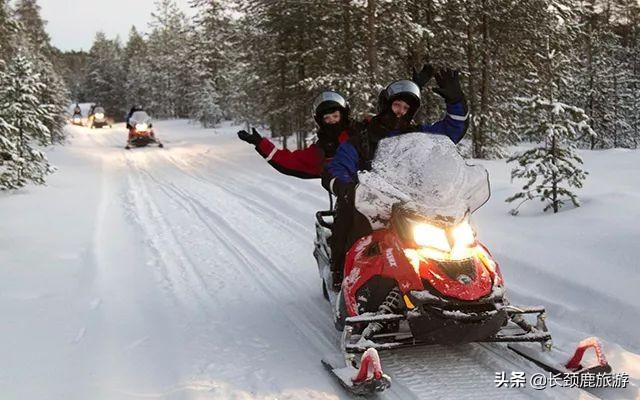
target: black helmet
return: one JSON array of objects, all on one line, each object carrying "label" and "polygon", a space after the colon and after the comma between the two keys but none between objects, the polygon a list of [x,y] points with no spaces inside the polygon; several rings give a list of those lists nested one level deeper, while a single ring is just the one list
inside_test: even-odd
[{"label": "black helmet", "polygon": [[346,123],[349,117],[350,109],[348,104],[344,97],[335,91],[323,91],[317,96],[313,102],[313,117],[317,124],[321,126],[324,124],[323,120],[323,116],[337,110],[341,111],[341,123]]},{"label": "black helmet", "polygon": [[380,92],[378,100],[378,114],[384,114],[390,111],[393,101],[398,100],[403,100],[410,106],[410,110],[405,116],[406,120],[411,120],[421,105],[421,100],[420,89],[416,83],[410,80],[399,80],[391,83],[384,89]]}]

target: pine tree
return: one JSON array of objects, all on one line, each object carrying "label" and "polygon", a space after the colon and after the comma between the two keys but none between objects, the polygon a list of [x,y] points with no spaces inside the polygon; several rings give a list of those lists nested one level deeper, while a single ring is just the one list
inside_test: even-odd
[{"label": "pine tree", "polygon": [[147,45],[143,37],[137,31],[133,26],[130,31],[128,42],[124,50],[123,65],[126,77],[124,82],[125,94],[125,103],[128,108],[134,105],[146,105],[150,103],[151,99],[151,88],[152,84]]},{"label": "pine tree", "polygon": [[196,92],[194,100],[191,106],[191,118],[194,120],[199,122],[204,128],[209,128],[214,126],[222,120],[223,114],[218,104],[220,104],[220,97],[211,80],[207,80],[202,82],[198,92]]},{"label": "pine tree", "polygon": [[22,55],[17,55],[9,65],[6,74],[2,75],[3,80],[0,84],[0,115],[2,134],[2,147],[8,148],[10,157],[5,157],[0,168],[0,189],[14,189],[24,186],[30,181],[37,184],[44,184],[44,179],[47,174],[53,171],[44,154],[33,145],[47,146],[52,143],[49,129],[45,123],[50,115],[48,111],[40,102],[41,93],[44,88],[39,75],[34,73],[32,63]]},{"label": "pine tree", "polygon": [[36,0],[17,0],[14,7],[14,12],[15,20],[21,24],[24,39],[29,43],[31,48],[36,52],[45,55],[48,59],[51,55],[52,47],[50,43],[50,38],[45,29],[46,23],[41,17],[40,11],[41,9]]},{"label": "pine tree", "polygon": [[98,32],[89,53],[89,59],[87,67],[87,75],[84,82],[86,99],[99,104],[104,107],[106,112],[117,117],[124,115],[127,109],[125,95],[125,73],[122,62],[122,50],[118,40],[108,40],[103,32]]},{"label": "pine tree", "polygon": [[180,11],[173,0],[157,0],[156,5],[156,10],[152,15],[153,19],[150,25],[152,29],[147,42],[149,54],[149,62],[153,67],[149,72],[149,77],[152,83],[148,107],[157,116],[166,118],[189,117],[189,107],[192,101],[190,97],[194,90],[189,68],[190,49],[192,39],[188,33],[190,28],[189,23],[184,13]]},{"label": "pine tree", "polygon": [[526,201],[537,198],[545,204],[544,211],[551,209],[556,213],[568,198],[575,206],[579,206],[579,200],[571,188],[580,188],[587,174],[581,167],[582,161],[575,151],[575,140],[581,135],[591,136],[595,134],[588,123],[588,118],[583,109],[564,103],[561,98],[569,97],[572,84],[571,79],[575,59],[571,51],[571,39],[576,33],[574,24],[576,20],[570,9],[557,0],[549,3],[545,9],[547,14],[540,25],[540,31],[544,40],[544,51],[531,61],[534,71],[529,79],[531,96],[518,98],[517,116],[527,125],[523,127],[523,135],[534,140],[542,139],[542,143],[531,149],[510,157],[508,162],[517,162],[517,167],[512,170],[512,178],[527,179],[521,191],[505,200],[508,202],[521,201],[511,212],[516,215],[520,206]]},{"label": "pine tree", "polygon": [[40,102],[46,110],[44,122],[49,129],[53,142],[60,143],[64,142],[64,126],[66,122],[65,110],[69,100],[66,85],[54,67],[53,62],[55,51],[50,42],[50,38],[45,29],[46,23],[40,16],[40,7],[35,0],[17,0],[13,14],[18,25],[19,35],[16,35],[17,47],[21,48],[22,54],[31,61],[34,73],[38,74],[44,86],[40,93]]},{"label": "pine tree", "polygon": [[18,25],[10,16],[7,0],[0,0],[0,69],[2,69],[5,61],[10,59],[14,51],[14,36],[18,29]]}]

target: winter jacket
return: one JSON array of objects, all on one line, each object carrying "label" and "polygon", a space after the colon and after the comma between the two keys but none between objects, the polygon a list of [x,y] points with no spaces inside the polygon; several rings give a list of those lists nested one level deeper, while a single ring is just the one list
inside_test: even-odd
[{"label": "winter jacket", "polygon": [[324,143],[320,141],[311,145],[306,149],[291,151],[287,149],[277,149],[273,143],[268,139],[263,137],[256,147],[257,152],[262,155],[270,165],[283,174],[293,176],[304,179],[309,179],[320,178],[327,162],[331,160],[335,153],[335,149],[350,138],[350,129],[345,129],[337,136],[337,143]]},{"label": "winter jacket", "polygon": [[443,119],[432,124],[411,125],[402,131],[396,130],[386,130],[377,122],[381,117],[377,116],[372,119],[361,135],[355,136],[350,140],[341,144],[337,150],[335,156],[327,165],[323,174],[323,186],[331,191],[332,182],[336,179],[344,183],[357,183],[357,170],[369,169],[371,160],[376,150],[378,141],[384,138],[410,132],[420,132],[445,135],[449,137],[454,143],[458,143],[464,135],[468,126],[468,115],[465,101],[446,105],[447,113]]}]

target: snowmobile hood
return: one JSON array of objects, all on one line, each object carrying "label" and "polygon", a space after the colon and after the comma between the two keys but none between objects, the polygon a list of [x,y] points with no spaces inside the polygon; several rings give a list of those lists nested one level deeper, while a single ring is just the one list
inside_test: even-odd
[{"label": "snowmobile hood", "polygon": [[410,133],[380,140],[370,171],[359,172],[360,185],[356,193],[356,206],[372,223],[375,230],[387,225],[390,219],[392,206],[400,202],[403,207],[427,218],[445,217],[453,223],[461,221],[468,212],[473,212],[484,204],[490,196],[488,173],[482,165],[468,165],[458,152],[454,143],[447,136],[421,133]]}]

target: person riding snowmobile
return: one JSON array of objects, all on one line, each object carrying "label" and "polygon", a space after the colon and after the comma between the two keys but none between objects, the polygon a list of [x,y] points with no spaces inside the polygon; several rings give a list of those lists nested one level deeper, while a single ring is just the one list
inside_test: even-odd
[{"label": "person riding snowmobile", "polygon": [[343,273],[344,258],[347,248],[359,238],[371,232],[371,228],[366,218],[356,211],[354,207],[355,187],[357,183],[357,171],[369,169],[379,141],[385,138],[411,132],[419,132],[446,135],[456,144],[461,140],[468,128],[468,116],[465,98],[460,86],[459,72],[449,69],[441,69],[435,75],[438,86],[432,90],[444,98],[447,112],[444,118],[434,124],[417,124],[412,120],[421,105],[420,89],[433,77],[434,68],[427,63],[419,73],[414,72],[413,81],[407,80],[394,81],[380,92],[378,100],[378,112],[361,132],[339,146],[335,156],[323,171],[322,183],[325,188],[336,196],[336,210],[330,243],[332,256],[331,261],[334,289],[339,289]]},{"label": "person riding snowmobile", "polygon": [[254,127],[251,134],[244,130],[237,132],[238,137],[242,140],[255,146],[257,152],[274,168],[283,174],[305,179],[320,178],[327,162],[333,158],[339,145],[347,141],[350,137],[355,128],[355,124],[350,120],[350,107],[342,95],[333,91],[324,91],[317,96],[313,103],[313,117],[318,127],[317,134],[318,140],[305,149],[292,151],[285,149],[277,149],[270,140],[261,136]]},{"label": "person riding snowmobile", "polygon": [[132,126],[130,125],[129,121],[134,112],[140,111],[144,111],[144,109],[142,106],[138,105],[134,105],[130,110],[126,116],[125,118],[126,128],[130,130],[131,130]]},{"label": "person riding snowmobile", "polygon": [[131,149],[132,146],[137,147],[147,146],[149,144],[154,143],[158,145],[158,147],[164,147],[163,143],[157,138],[154,131],[151,117],[143,110],[135,110],[127,117],[128,135],[128,140],[125,149]]}]

